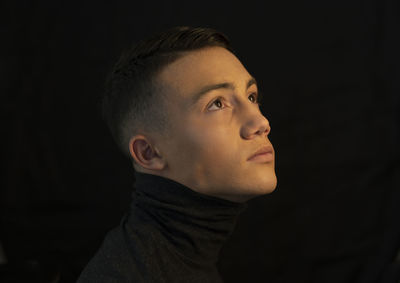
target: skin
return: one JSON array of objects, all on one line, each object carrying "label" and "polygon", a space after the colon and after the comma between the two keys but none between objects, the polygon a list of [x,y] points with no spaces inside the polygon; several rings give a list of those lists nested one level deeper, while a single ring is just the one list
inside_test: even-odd
[{"label": "skin", "polygon": [[[169,139],[154,135],[134,135],[129,142],[131,156],[139,166],[135,165],[135,169],[140,172],[157,175],[174,180],[200,193],[235,202],[244,202],[254,197],[270,193],[276,188],[275,160],[267,163],[262,163],[246,160],[263,146],[272,146],[268,138],[271,129],[268,119],[261,113],[257,100],[257,85],[253,84],[247,90],[247,82],[252,77],[235,55],[221,47],[208,47],[198,50],[189,52],[178,60],[165,67],[158,76],[163,92],[168,98],[167,108],[173,127],[170,131]],[[230,81],[235,89],[221,88],[210,91],[195,104],[192,103],[194,95],[205,86],[216,84]]]}]

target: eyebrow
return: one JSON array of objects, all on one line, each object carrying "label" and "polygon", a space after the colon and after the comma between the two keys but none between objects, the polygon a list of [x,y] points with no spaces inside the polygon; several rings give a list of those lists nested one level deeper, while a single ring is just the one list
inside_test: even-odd
[{"label": "eyebrow", "polygon": [[[234,90],[235,88],[234,84],[230,82],[224,82],[222,83],[221,83],[210,85],[205,86],[193,95],[192,100],[192,105],[195,104],[204,96],[209,92],[213,90],[222,89],[229,89]],[[246,90],[247,89],[254,84],[257,85],[256,79],[252,76],[248,81],[246,86]]]}]

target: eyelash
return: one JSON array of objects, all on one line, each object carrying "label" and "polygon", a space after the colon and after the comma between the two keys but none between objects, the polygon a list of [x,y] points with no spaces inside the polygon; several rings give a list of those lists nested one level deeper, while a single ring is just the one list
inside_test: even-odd
[{"label": "eyelash", "polygon": [[[252,93],[248,96],[249,98],[252,94],[255,98],[255,100],[254,104],[258,104],[260,106],[261,104],[259,100],[259,96],[258,93]],[[221,101],[219,100],[223,99],[223,97],[219,97],[213,101],[208,108],[208,109],[215,104],[216,101]],[[215,111],[217,110],[213,110],[211,111]]]}]

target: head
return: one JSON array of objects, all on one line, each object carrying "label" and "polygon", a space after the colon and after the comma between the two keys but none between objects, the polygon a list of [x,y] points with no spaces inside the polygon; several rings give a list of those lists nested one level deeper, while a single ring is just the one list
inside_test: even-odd
[{"label": "head", "polygon": [[261,98],[255,78],[250,74],[236,56],[226,36],[212,29],[206,28],[175,27],[141,42],[122,56],[111,73],[107,85],[107,91],[103,101],[103,113],[114,137],[122,152],[132,160],[133,166],[136,171],[165,177],[176,181],[198,192],[236,202],[244,202],[254,197],[272,192],[275,188],[277,183],[275,172],[274,151],[270,160],[265,162],[255,159],[247,159],[263,146],[272,146],[268,138],[271,128],[268,120],[261,112],[259,103]]}]

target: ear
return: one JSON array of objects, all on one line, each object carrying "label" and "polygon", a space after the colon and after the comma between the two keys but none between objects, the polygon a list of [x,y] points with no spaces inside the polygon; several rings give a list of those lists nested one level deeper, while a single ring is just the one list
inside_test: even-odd
[{"label": "ear", "polygon": [[132,137],[129,142],[129,146],[130,154],[137,164],[141,166],[146,169],[153,170],[162,170],[165,166],[165,161],[158,151],[146,137],[142,135],[137,135]]}]

